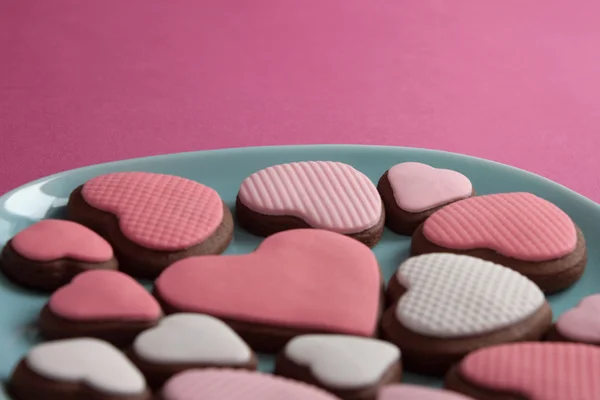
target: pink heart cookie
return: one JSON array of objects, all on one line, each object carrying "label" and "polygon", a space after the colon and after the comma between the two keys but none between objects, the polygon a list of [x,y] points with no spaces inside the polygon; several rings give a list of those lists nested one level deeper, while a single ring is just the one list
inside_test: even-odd
[{"label": "pink heart cookie", "polygon": [[398,385],[394,385],[384,386],[379,392],[377,400],[469,400],[470,398],[458,393],[419,386],[406,384],[402,384]]},{"label": "pink heart cookie", "polygon": [[319,161],[310,161],[276,165],[256,172],[243,181],[239,192],[236,210],[239,221],[243,228],[257,235],[266,236],[283,230],[308,227],[327,230],[354,236],[372,247],[381,237],[383,226],[383,210],[380,196],[370,179],[349,165],[337,162]]},{"label": "pink heart cookie", "polygon": [[600,344],[600,318],[597,317],[600,315],[600,294],[596,294],[585,298],[580,302],[578,306],[561,315],[558,319],[556,325],[557,332],[565,339],[570,341],[587,343],[592,344]]},{"label": "pink heart cookie", "polygon": [[[369,248],[354,239],[328,231],[312,229],[302,229],[282,232],[266,238],[254,253],[242,255],[193,257],[178,262],[167,268],[155,282],[155,293],[169,312],[191,312],[206,313],[231,322],[232,326],[254,347],[277,349],[295,335],[310,332],[331,332],[351,334],[361,336],[371,336],[375,333],[379,310],[381,278],[376,258]],[[263,329],[260,333],[254,335],[256,329]]]},{"label": "pink heart cookie", "polygon": [[106,340],[116,344],[128,343],[141,331],[155,325],[163,314],[158,303],[145,288],[130,277],[118,271],[108,271],[96,270],[80,274],[69,284],[56,291],[51,297],[47,305],[42,311],[40,322],[41,331],[47,338],[64,338],[82,336],[90,336]]},{"label": "pink heart cookie", "polygon": [[339,400],[333,395],[309,385],[271,375],[255,372],[222,369],[214,370],[190,370],[180,373],[169,380],[162,389],[161,395],[164,400],[283,400]]},{"label": "pink heart cookie", "polygon": [[505,193],[473,197],[447,205],[429,217],[413,236],[412,251],[413,255],[434,252],[450,252],[470,255],[498,263],[514,269],[527,276],[535,282],[547,293],[563,289],[577,281],[583,272],[588,258],[583,235],[568,215],[555,205],[530,193]]},{"label": "pink heart cookie", "polygon": [[447,387],[478,399],[491,398],[495,395],[508,399],[541,400],[600,400],[600,382],[597,378],[600,374],[600,348],[584,344],[562,343],[537,343],[531,342],[510,344],[484,348],[469,355],[446,378]]}]

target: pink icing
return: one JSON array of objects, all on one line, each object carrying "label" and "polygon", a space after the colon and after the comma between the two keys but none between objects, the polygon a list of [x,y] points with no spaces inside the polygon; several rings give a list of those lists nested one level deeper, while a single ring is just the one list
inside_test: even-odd
[{"label": "pink icing", "polygon": [[376,258],[369,248],[356,240],[333,232],[313,229],[301,229],[282,232],[266,238],[254,253],[242,255],[192,257],[176,262],[165,270],[155,282],[155,287],[161,298],[176,309],[210,314],[218,317],[283,326],[293,326],[358,335],[369,336],[373,334],[377,323],[381,278]]},{"label": "pink icing", "polygon": [[379,392],[377,400],[468,400],[472,398],[460,394],[448,391],[428,388],[420,386],[405,384],[399,384],[397,385],[384,386]]},{"label": "pink icing", "polygon": [[560,316],[556,324],[556,328],[561,335],[570,340],[587,343],[600,344],[600,294],[596,294],[585,298],[580,302],[578,306],[568,311]]},{"label": "pink icing", "polygon": [[276,216],[286,215],[298,217],[308,223],[311,227],[329,230],[344,234],[355,233],[372,228],[380,220],[382,212],[381,199],[377,190],[369,178],[349,165],[337,162],[310,161],[277,165],[258,171],[244,180],[239,191],[239,199],[247,207],[261,214]]},{"label": "pink icing", "polygon": [[21,231],[11,240],[10,245],[17,253],[30,260],[44,262],[68,258],[80,261],[94,263],[106,262],[113,258],[113,251],[109,243],[93,231],[82,225],[69,221],[48,219],[39,222]]},{"label": "pink icing", "polygon": [[202,242],[213,234],[222,222],[223,216],[223,202],[216,191],[197,182],[174,176],[141,172],[123,172],[99,176],[87,182],[83,187],[82,194],[86,202],[93,207],[117,215],[122,232],[128,239],[142,246],[156,250],[173,251],[186,249]]},{"label": "pink icing", "polygon": [[162,315],[161,309],[156,300],[134,279],[118,271],[104,270],[95,270],[82,273],[76,276],[71,283],[57,290],[51,297],[48,304],[51,311],[56,315],[66,319],[82,321],[95,320],[155,320]]},{"label": "pink icing", "polygon": [[416,213],[422,212],[444,204],[471,196],[473,188],[469,179],[460,173],[452,170],[434,168],[428,165],[414,162],[406,162],[393,166],[388,172],[388,180],[393,191],[394,197],[398,206],[407,212]]},{"label": "pink icing", "polygon": [[484,248],[493,250],[505,256],[521,260],[538,262],[556,259],[570,254],[576,248],[577,236],[575,225],[567,214],[553,204],[530,193],[507,193],[473,197],[453,203],[436,212],[424,222],[423,234],[430,242],[446,248],[461,250]]},{"label": "pink icing", "polygon": [[485,348],[477,351],[466,357],[459,367],[462,378],[475,385],[487,389],[524,395],[529,400],[595,400],[600,399],[600,348],[589,345],[569,343],[535,343],[531,342],[503,345]]},{"label": "pink icing", "polygon": [[222,369],[218,370],[210,369],[203,370],[188,370],[176,375],[167,382],[162,390],[162,399],[167,400],[230,400],[253,399],[270,400],[338,400],[335,396],[309,385],[275,376],[256,372]]}]

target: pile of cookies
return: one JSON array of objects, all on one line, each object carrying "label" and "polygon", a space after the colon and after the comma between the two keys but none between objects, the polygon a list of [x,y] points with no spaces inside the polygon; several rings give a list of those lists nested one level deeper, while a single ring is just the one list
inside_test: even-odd
[{"label": "pile of cookies", "polygon": [[[235,205],[236,222],[245,230],[265,238],[253,254],[221,255],[233,239],[234,223],[232,213],[216,191],[197,182],[174,176],[140,172],[111,173],[94,178],[72,191],[67,207],[69,220],[43,220],[20,232],[4,246],[0,260],[1,271],[15,284],[51,294],[39,317],[39,331],[47,341],[32,348],[15,368],[7,386],[14,400],[146,400],[275,399],[354,400],[600,400],[600,386],[594,378],[600,371],[600,323],[595,313],[600,309],[600,295],[584,299],[578,307],[562,315],[555,324],[545,295],[568,288],[582,276],[587,260],[585,240],[577,225],[559,207],[530,193],[476,194],[470,180],[461,173],[412,162],[397,164],[384,173],[377,186],[352,166],[336,162],[300,162],[273,166],[254,173],[242,182]],[[411,254],[386,285],[372,249],[382,237],[384,226],[401,235],[412,235]],[[446,391],[401,384],[403,370],[445,377]],[[257,352],[277,353],[274,375],[257,372]],[[136,279],[154,281],[150,293]]]}]

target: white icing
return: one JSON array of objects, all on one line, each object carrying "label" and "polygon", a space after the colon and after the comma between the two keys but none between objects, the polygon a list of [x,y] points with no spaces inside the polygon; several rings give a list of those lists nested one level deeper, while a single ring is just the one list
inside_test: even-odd
[{"label": "white icing", "polygon": [[288,343],[285,349],[286,357],[297,364],[310,368],[311,372],[315,378],[328,387],[342,389],[354,389],[377,384],[384,374],[400,357],[400,351],[396,346],[390,343],[374,339],[342,335],[305,335],[297,337]]},{"label": "white icing", "polygon": [[420,334],[445,338],[469,336],[491,332],[518,323],[535,313],[546,302],[543,293],[532,281],[515,271],[500,265],[469,256],[437,253],[410,258],[400,266],[396,278],[408,283],[408,291],[400,300],[396,309],[396,318],[407,328]]},{"label": "white icing", "polygon": [[26,357],[26,364],[34,372],[46,378],[57,381],[76,382],[81,382],[100,392],[111,395],[133,395],[143,393],[147,387],[144,377],[130,361],[117,349],[108,343],[97,339],[87,338],[78,338],[48,342],[34,347]]},{"label": "white icing", "polygon": [[252,352],[246,343],[228,326],[223,322],[211,316],[191,313],[178,313],[162,319],[159,325],[143,332],[135,339],[133,347],[136,354],[147,361],[164,364],[175,363],[190,363],[233,366],[246,364],[251,360]]}]

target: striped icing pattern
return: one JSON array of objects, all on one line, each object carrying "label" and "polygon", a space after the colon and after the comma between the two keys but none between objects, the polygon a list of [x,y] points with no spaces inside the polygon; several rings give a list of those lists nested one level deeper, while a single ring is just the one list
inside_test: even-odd
[{"label": "striped icing pattern", "polygon": [[448,205],[431,216],[424,224],[423,232],[427,240],[439,246],[456,250],[467,250],[484,248],[493,250],[505,256],[525,261],[541,262],[563,257],[574,251],[577,243],[577,234],[575,226],[570,217],[555,205],[530,193],[506,193],[473,197]]},{"label": "striped icing pattern", "polygon": [[477,351],[466,357],[459,367],[460,376],[469,383],[489,390],[523,395],[527,400],[596,400],[600,398],[600,348],[590,345],[566,343],[517,343],[490,347]]},{"label": "striped icing pattern", "polygon": [[244,180],[240,188],[239,199],[245,206],[258,213],[273,216],[292,216],[302,219],[312,227],[346,234],[359,232],[372,228],[380,220],[382,212],[381,199],[376,188],[369,178],[349,165],[337,162],[310,161],[277,165],[258,171]]}]

